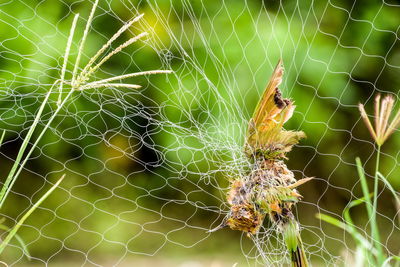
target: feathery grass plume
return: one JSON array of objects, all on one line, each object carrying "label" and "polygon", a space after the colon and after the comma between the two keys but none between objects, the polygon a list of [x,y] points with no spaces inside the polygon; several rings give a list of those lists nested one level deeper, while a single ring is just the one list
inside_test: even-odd
[{"label": "feathery grass plume", "polygon": [[[141,38],[148,34],[145,32],[130,39],[107,54],[94,66],[93,66],[97,60],[117,38],[133,24],[141,18],[143,14],[138,16],[127,23],[118,30],[96,53],[89,61],[83,69],[79,72],[79,68],[81,56],[85,47],[85,43],[97,5],[99,1],[96,0],[93,5],[79,46],[78,55],[75,61],[71,79],[67,79],[67,67],[75,31],[80,14],[76,14],[73,20],[65,51],[63,63],[61,70],[60,79],[55,80],[43,100],[35,116],[35,118],[20,148],[13,165],[0,189],[0,210],[2,210],[5,201],[13,186],[31,155],[46,132],[56,117],[75,91],[80,91],[85,89],[89,89],[105,87],[122,87],[136,89],[140,88],[140,85],[125,83],[110,83],[111,81],[122,80],[132,77],[155,74],[163,74],[171,73],[171,70],[150,70],[111,77],[106,79],[89,82],[90,76],[97,70],[111,57]],[[51,192],[60,184],[64,177],[64,175],[51,189],[44,194],[20,220],[17,224],[10,229],[6,239],[0,242],[0,255],[9,242],[15,235],[21,225]],[[36,130],[38,124],[41,120],[43,111],[45,107],[49,102],[50,96],[55,86],[58,86],[58,96],[57,107],[42,129],[40,130],[36,139],[32,142],[31,138]],[[5,130],[0,137],[0,146],[4,138]],[[69,87],[67,93],[64,97],[63,91],[65,87]],[[0,223],[0,229],[4,229]],[[30,142],[34,143],[29,147]]]},{"label": "feathery grass plume", "polygon": [[[134,23],[140,20],[143,16],[143,13],[130,21],[120,28],[95,54],[89,61],[79,74],[77,72],[77,68],[75,64],[72,80],[68,82],[74,90],[81,91],[87,89],[106,87],[123,87],[137,89],[142,87],[138,85],[125,83],[108,83],[111,81],[122,80],[133,77],[156,74],[168,74],[173,72],[170,70],[152,70],[139,72],[116,76],[100,80],[89,82],[90,76],[96,72],[101,66],[113,56],[117,54],[127,47],[149,34],[146,32],[141,33],[120,45],[107,54],[95,65],[96,60],[100,57],[113,42]],[[88,27],[86,27],[85,32],[88,31]],[[83,46],[78,49],[83,49]],[[80,56],[76,59],[79,60]]]},{"label": "feathery grass plume", "polygon": [[365,110],[364,105],[360,103],[359,106],[360,113],[363,120],[377,145],[380,146],[382,145],[400,124],[400,108],[396,113],[391,122],[389,122],[390,117],[394,107],[394,97],[391,95],[386,95],[381,101],[381,96],[379,93],[375,98],[374,114],[375,116],[374,123],[375,129],[372,125]]}]

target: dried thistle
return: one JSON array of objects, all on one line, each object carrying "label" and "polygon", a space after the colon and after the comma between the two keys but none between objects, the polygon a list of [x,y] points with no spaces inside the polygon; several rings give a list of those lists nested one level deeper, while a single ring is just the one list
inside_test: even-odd
[{"label": "dried thistle", "polygon": [[295,107],[290,99],[283,98],[278,87],[282,81],[283,69],[282,61],[279,61],[249,124],[247,136],[245,143],[244,151],[249,160],[253,161],[253,167],[250,172],[232,182],[227,198],[230,208],[230,212],[221,225],[212,232],[228,225],[231,229],[245,232],[249,235],[257,233],[266,217],[272,222],[283,235],[293,266],[303,267],[308,266],[307,260],[302,247],[299,226],[292,212],[292,208],[299,200],[301,196],[295,188],[311,179],[307,178],[296,181],[293,174],[284,163],[285,155],[305,134],[300,131],[288,131],[283,129],[283,125],[292,115]]},{"label": "dried thistle", "polygon": [[375,98],[374,114],[375,118],[374,120],[375,128],[372,125],[364,108],[364,104],[359,104],[359,108],[361,116],[369,131],[377,145],[381,146],[400,124],[400,108],[390,123],[389,120],[394,107],[394,97],[391,95],[387,95],[381,100],[381,96],[379,93]]}]

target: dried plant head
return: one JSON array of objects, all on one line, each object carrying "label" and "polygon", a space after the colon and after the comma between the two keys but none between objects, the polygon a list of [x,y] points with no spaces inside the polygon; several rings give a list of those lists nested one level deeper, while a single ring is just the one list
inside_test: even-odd
[{"label": "dried plant head", "polygon": [[383,145],[383,144],[399,125],[400,123],[400,108],[395,114],[391,121],[390,120],[391,114],[394,108],[394,103],[395,101],[393,95],[386,95],[381,101],[381,95],[377,94],[375,98],[374,113],[374,128],[366,112],[363,104],[359,104],[359,108],[360,112],[362,118],[373,138],[376,144],[379,146]]},{"label": "dried plant head", "polygon": [[290,99],[282,97],[282,94],[278,87],[282,83],[282,79],[284,71],[282,60],[279,60],[259,102],[249,123],[245,146],[245,152],[250,157],[261,154],[263,158],[277,159],[278,158],[285,158],[285,153],[289,152],[293,145],[297,144],[300,139],[306,137],[302,131],[296,131],[284,130],[283,125],[292,117],[295,107],[294,102]]}]

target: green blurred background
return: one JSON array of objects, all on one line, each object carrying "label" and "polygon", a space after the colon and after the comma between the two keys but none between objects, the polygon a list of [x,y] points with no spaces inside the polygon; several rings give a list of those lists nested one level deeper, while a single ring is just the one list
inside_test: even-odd
[{"label": "green blurred background", "polygon": [[[241,153],[247,123],[278,59],[282,57],[285,67],[285,77],[282,87],[283,94],[294,99],[297,106],[294,116],[287,124],[287,129],[301,129],[308,135],[289,155],[288,165],[298,178],[312,175],[316,179],[300,188],[304,201],[298,205],[297,215],[304,228],[303,235],[314,262],[323,266],[342,262],[334,256],[342,256],[353,248],[352,240],[338,229],[320,222],[314,215],[320,211],[341,218],[346,203],[362,195],[354,164],[356,156],[360,157],[369,173],[373,173],[375,149],[368,132],[360,120],[357,104],[363,102],[371,113],[375,93],[393,93],[398,98],[400,61],[398,2],[366,1],[144,1],[100,0],[86,44],[82,66],[124,23],[142,12],[145,18],[132,27],[113,44],[114,48],[143,30],[151,33],[146,40],[134,44],[109,60],[96,75],[96,79],[151,69],[173,69],[173,74],[133,78],[128,81],[142,85],[140,90],[117,88],[94,89],[75,93],[41,141],[17,182],[1,213],[10,228],[62,173],[68,174],[66,180],[19,231],[34,259],[27,261],[17,243],[5,250],[4,261],[18,266],[48,264],[63,266],[75,264],[87,266],[106,265],[146,266],[150,263],[162,266],[223,266],[259,264],[261,260],[250,239],[240,233],[226,229],[211,234],[206,231],[219,224],[228,208],[224,201],[230,178],[235,177],[248,166]],[[59,76],[73,14],[80,13],[69,65],[71,71],[85,23],[91,8],[91,1],[10,1],[0,3],[0,129],[7,130],[6,139],[0,150],[1,178],[3,182],[46,91]],[[397,211],[387,190],[382,189],[378,221],[388,250],[398,254],[398,230],[393,225]],[[400,139],[398,132],[383,146],[382,169],[395,189],[399,188],[399,158]],[[365,210],[361,207],[353,210],[353,219],[363,230],[368,228]],[[39,131],[55,110],[58,94],[53,94],[40,124]],[[265,242],[275,244],[275,237]]]}]

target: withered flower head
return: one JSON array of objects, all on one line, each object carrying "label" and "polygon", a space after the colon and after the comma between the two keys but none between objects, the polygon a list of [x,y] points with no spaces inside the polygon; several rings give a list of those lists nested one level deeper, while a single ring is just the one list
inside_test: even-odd
[{"label": "withered flower head", "polygon": [[279,88],[278,88],[282,81],[283,71],[283,62],[280,60],[277,65],[267,86],[259,102],[249,123],[245,146],[245,152],[249,157],[258,156],[271,159],[285,158],[285,153],[291,150],[292,146],[298,143],[298,140],[306,136],[302,131],[296,131],[284,130],[283,125],[292,117],[295,107],[296,107],[291,99],[283,98]]},{"label": "withered flower head", "polygon": [[368,129],[377,145],[381,146],[400,124],[400,108],[396,113],[391,122],[389,122],[390,116],[393,110],[394,106],[394,97],[391,95],[387,95],[381,100],[381,96],[379,93],[375,98],[375,107],[374,105],[375,119],[374,118],[375,129],[372,125],[364,108],[364,104],[359,104],[359,108],[361,116]]},{"label": "withered flower head", "polygon": [[283,97],[278,87],[282,81],[283,69],[282,61],[280,60],[256,108],[253,116],[250,120],[246,138],[244,152],[254,166],[240,177],[236,177],[231,183],[227,198],[231,209],[221,224],[210,232],[229,226],[233,230],[238,230],[246,233],[250,236],[257,234],[262,226],[264,220],[267,216],[270,221],[283,236],[292,262],[292,266],[308,267],[307,259],[302,244],[299,227],[291,208],[302,198],[296,188],[313,178],[307,178],[296,180],[292,171],[289,170],[283,160],[286,153],[302,138],[306,136],[300,131],[288,131],[283,128],[283,124],[290,119],[295,108],[292,100]]}]

